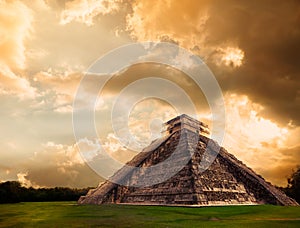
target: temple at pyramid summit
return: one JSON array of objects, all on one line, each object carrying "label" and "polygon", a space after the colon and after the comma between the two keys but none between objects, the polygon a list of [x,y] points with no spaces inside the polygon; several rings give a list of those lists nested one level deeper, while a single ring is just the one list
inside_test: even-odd
[{"label": "temple at pyramid summit", "polygon": [[155,140],[147,147],[138,154],[122,168],[115,173],[110,179],[101,184],[95,189],[90,190],[86,196],[82,196],[77,203],[81,204],[122,204],[192,206],[227,205],[250,205],[263,204],[286,205],[298,205],[294,199],[290,198],[244,164],[211,139],[205,136],[208,132],[208,127],[203,123],[184,114],[165,123],[165,135],[161,138]]}]

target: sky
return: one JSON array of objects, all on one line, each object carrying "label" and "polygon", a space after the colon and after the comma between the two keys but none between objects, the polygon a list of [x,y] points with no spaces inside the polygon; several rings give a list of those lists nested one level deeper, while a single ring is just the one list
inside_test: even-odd
[{"label": "sky", "polygon": [[[212,117],[203,93],[198,91],[188,77],[181,72],[167,67],[153,64],[142,64],[131,66],[112,78],[105,87],[95,107],[95,121],[99,135],[99,139],[82,138],[77,142],[74,136],[72,122],[73,103],[77,89],[86,69],[96,60],[110,51],[123,45],[145,41],[159,41],[170,42],[188,50],[202,59],[212,71],[222,90],[226,111],[226,133],[221,145],[267,180],[276,185],[285,186],[287,178],[300,162],[300,44],[300,2],[295,0],[257,0],[253,1],[235,0],[218,1],[198,0],[162,0],[158,1],[144,0],[73,0],[67,1],[51,0],[0,0],[0,124],[0,181],[19,180],[24,186],[43,187],[63,186],[74,187],[97,186],[102,179],[84,161],[79,153],[78,146],[96,152],[100,137],[103,146],[111,156],[123,163],[137,153],[125,149],[114,132],[108,124],[109,113],[113,100],[123,88],[143,76],[158,75],[175,83],[181,88],[187,91],[197,109],[197,119],[210,124]],[[152,129],[160,130],[160,122],[155,120],[167,121],[178,114],[172,106],[163,100],[155,99],[147,99],[141,101],[131,108],[128,126],[135,136],[148,144],[153,138]],[[92,82],[86,93],[95,92],[95,86]],[[165,91],[171,96],[179,96],[173,91]]]}]

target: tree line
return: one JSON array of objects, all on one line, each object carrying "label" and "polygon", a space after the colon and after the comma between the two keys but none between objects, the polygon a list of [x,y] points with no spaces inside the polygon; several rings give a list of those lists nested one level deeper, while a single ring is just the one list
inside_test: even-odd
[{"label": "tree line", "polygon": [[86,195],[90,188],[78,189],[74,189],[65,187],[45,188],[38,188],[38,189],[30,187],[28,188],[22,186],[19,182],[15,181],[9,181],[0,183],[0,203],[7,203],[30,202],[35,202],[58,201],[77,201],[81,195]]}]

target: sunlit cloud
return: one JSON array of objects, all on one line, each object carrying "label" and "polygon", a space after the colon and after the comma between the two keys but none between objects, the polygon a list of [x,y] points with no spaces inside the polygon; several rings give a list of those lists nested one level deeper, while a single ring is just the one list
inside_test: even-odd
[{"label": "sunlit cloud", "polygon": [[[207,4],[204,0],[200,5],[198,1],[189,1],[184,4],[178,1],[168,0],[157,1],[154,7],[152,1],[143,0],[132,3],[132,13],[128,14],[126,18],[126,29],[129,31],[132,38],[138,41],[145,41],[149,40],[154,41],[171,41],[179,44],[183,47],[190,49],[197,45],[203,44],[205,37],[205,25],[209,17],[207,10]],[[186,12],[183,16],[182,12]]]},{"label": "sunlit cloud", "polygon": [[[252,168],[260,173],[261,175],[268,174],[266,177],[275,184],[282,185],[286,184],[286,176],[291,172],[292,168],[296,166],[300,161],[300,159],[295,159],[295,155],[285,154],[284,151],[290,151],[293,144],[288,142],[295,139],[295,130],[290,130],[288,125],[286,126],[280,126],[275,122],[269,119],[262,117],[260,114],[264,107],[252,101],[246,95],[226,94],[225,98],[226,108],[226,120],[227,124],[226,131],[226,135],[223,146]],[[275,174],[276,170],[274,167],[282,167],[281,170],[285,173],[278,178]]]},{"label": "sunlit cloud", "polygon": [[26,53],[25,40],[30,37],[33,30],[32,26],[33,18],[33,13],[25,4],[19,1],[0,1],[0,39],[1,37],[0,46],[0,94],[13,94],[18,96],[21,98],[31,98],[35,96],[35,90],[27,79],[14,72],[18,70],[26,68]]},{"label": "sunlit cloud", "polygon": [[33,187],[38,188],[42,186],[32,184],[30,180],[27,179],[27,177],[28,173],[26,172],[21,172],[17,174],[18,182],[20,182],[20,184],[24,187]]},{"label": "sunlit cloud", "polygon": [[150,40],[153,41],[164,41],[176,43],[185,48],[192,50],[201,56],[204,60],[211,59],[219,66],[225,66],[240,67],[243,63],[245,54],[243,50],[233,45],[226,45],[226,40],[213,43],[207,41],[207,37],[212,35],[208,23],[213,16],[213,15],[209,10],[209,4],[206,0],[199,4],[199,1],[188,1],[187,5],[171,0],[159,1],[155,7],[150,7],[151,2],[142,0],[134,3],[132,7],[132,13],[127,15],[126,19],[127,25],[127,30],[135,40],[140,41]]},{"label": "sunlit cloud", "polygon": [[0,94],[3,95],[14,95],[22,99],[28,98],[32,98],[31,99],[36,97],[36,88],[32,87],[32,86],[27,78],[21,77],[14,74],[8,66],[0,62]]},{"label": "sunlit cloud", "polygon": [[282,146],[284,141],[287,136],[288,132],[288,128],[277,126],[279,125],[270,120],[263,117],[259,114],[264,108],[260,105],[251,101],[247,96],[243,95],[231,94],[227,94],[225,97],[226,106],[227,130],[229,138],[226,139],[230,141],[225,141],[225,146],[234,150],[241,150],[234,148],[239,148],[243,146],[246,150],[251,149],[259,148],[265,142],[272,142],[276,141],[276,146]]},{"label": "sunlit cloud", "polygon": [[101,150],[101,144],[99,141],[99,139],[93,139],[95,140],[84,138],[81,139],[80,138],[76,144],[76,145],[80,152],[84,157],[85,161],[89,162],[96,158],[99,154]]},{"label": "sunlit cloud", "polygon": [[223,64],[227,66],[238,67],[239,67],[243,64],[244,56],[244,52],[240,49],[238,48],[229,47],[225,48],[218,48],[216,56],[215,61],[218,65]]},{"label": "sunlit cloud", "polygon": [[4,64],[8,65],[11,69],[18,68],[25,68],[26,60],[25,52],[26,48],[24,44],[25,39],[29,37],[32,31],[32,27],[33,15],[32,11],[24,4],[20,1],[0,1],[0,22],[1,20],[0,29],[0,35],[1,39],[0,46],[0,61]]},{"label": "sunlit cloud", "polygon": [[61,14],[60,24],[64,25],[69,23],[73,21],[75,21],[86,24],[88,26],[90,26],[94,24],[94,18],[100,15],[104,15],[116,12],[120,9],[120,0],[74,0],[72,1],[66,2],[65,7]]},{"label": "sunlit cloud", "polygon": [[75,165],[76,164],[82,164],[84,163],[77,149],[76,145],[71,145],[57,144],[53,142],[50,141],[42,145],[44,149],[42,152],[36,152],[35,155],[37,157],[47,156],[46,152],[51,154],[53,159],[51,161],[60,166],[66,167]]}]

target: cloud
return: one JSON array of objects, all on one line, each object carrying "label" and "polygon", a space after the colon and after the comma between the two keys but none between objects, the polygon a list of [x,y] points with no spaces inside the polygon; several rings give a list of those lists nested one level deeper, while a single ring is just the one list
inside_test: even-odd
[{"label": "cloud", "polygon": [[[87,162],[94,162],[92,161],[99,159],[97,158],[104,159],[110,157],[124,164],[133,157],[134,153],[124,146],[118,137],[113,133],[109,133],[105,136],[102,136],[101,140],[97,139],[91,140],[93,139],[86,139],[88,138],[80,139],[78,140],[77,145],[80,150],[81,155],[84,156],[84,160]],[[112,172],[111,175],[113,174]]]},{"label": "cloud", "polygon": [[[300,147],[299,145],[297,146],[291,147],[281,148],[277,150],[273,150],[273,153],[276,153],[281,156],[280,159],[276,160],[272,165],[268,166],[262,166],[256,169],[261,173],[262,173],[265,178],[272,181],[272,183],[277,184],[275,185],[286,186],[287,184],[287,179],[295,170],[298,165],[299,167],[300,161]],[[270,147],[271,150],[274,149]]]},{"label": "cloud", "polygon": [[27,187],[33,187],[38,188],[41,186],[35,185],[33,185],[30,180],[27,179],[27,177],[28,173],[22,172],[21,172],[17,174],[18,182],[20,182],[22,186]]},{"label": "cloud", "polygon": [[207,13],[207,2],[203,1],[187,1],[183,2],[168,0],[159,1],[154,6],[152,2],[144,0],[133,2],[132,9],[132,13],[128,14],[127,18],[127,30],[131,32],[132,37],[139,41],[152,40],[158,40],[167,38],[175,41],[186,47],[190,47],[195,41],[200,42],[204,37],[200,34],[203,32],[204,26],[208,18]]},{"label": "cloud", "polygon": [[221,48],[217,49],[215,54],[212,54],[211,58],[212,58],[214,62],[218,65],[222,65],[223,64],[227,66],[238,67],[240,67],[243,63],[244,56],[244,52],[241,49],[237,48],[227,47],[225,48]]},{"label": "cloud", "polygon": [[3,64],[0,61],[0,94],[5,95],[15,95],[22,99],[27,98],[35,98],[36,94],[36,88],[32,87],[28,79],[15,75],[7,65]]},{"label": "cloud", "polygon": [[299,82],[298,77],[300,70],[299,66],[300,52],[298,42],[300,38],[299,25],[300,21],[299,14],[300,4],[296,1],[281,1],[277,0],[270,4],[264,1],[247,2],[235,0],[231,0],[224,2],[217,1],[195,0],[179,1],[169,0],[159,1],[154,7],[151,1],[139,0],[132,3],[132,12],[127,15],[127,29],[136,41],[155,40],[171,40],[201,56],[209,65],[215,74],[223,90],[246,95],[255,102],[265,107],[264,112],[259,114],[278,122],[283,125],[290,121],[299,126],[300,121],[299,114]]},{"label": "cloud", "polygon": [[33,13],[26,5],[19,1],[1,1],[0,6],[0,17],[1,21],[0,28],[1,39],[0,48],[0,61],[8,66],[13,69],[16,68],[25,68],[25,64],[26,60],[25,51],[26,49],[24,43],[25,39],[29,37],[32,27]]},{"label": "cloud", "polygon": [[44,152],[38,152],[34,155],[39,158],[44,158],[44,156],[48,156],[52,157],[51,161],[60,166],[67,167],[74,166],[72,165],[78,164],[82,164],[84,163],[79,154],[75,145],[71,146],[60,144],[56,144],[53,142],[48,142],[42,146],[44,147]]},{"label": "cloud", "polygon": [[[276,139],[278,145],[282,143],[288,133],[288,127],[284,128],[279,126],[274,122],[261,116],[258,114],[263,108],[261,105],[253,102],[246,96],[240,96],[236,94],[226,94],[225,98],[226,106],[226,113],[227,131],[236,134],[232,139],[236,140],[236,143],[239,143],[239,146],[235,145],[237,149],[243,145],[248,148],[259,148],[262,142],[268,142]],[[239,141],[244,137],[248,141]]]},{"label": "cloud", "polygon": [[128,121],[128,126],[130,130],[136,141],[140,142],[145,147],[150,144],[153,140],[157,138],[162,137],[163,131],[163,126],[162,124],[178,115],[177,110],[169,104],[161,100],[153,98],[150,98],[142,100],[133,107],[132,108]]},{"label": "cloud", "polygon": [[38,111],[47,111],[51,110],[55,112],[64,113],[70,113],[73,111],[72,107],[75,94],[79,83],[82,77],[82,73],[81,72],[70,70],[72,69],[65,68],[53,70],[51,67],[47,70],[36,73],[33,77],[33,84],[37,90],[38,94],[36,101],[32,108]]},{"label": "cloud", "polygon": [[35,89],[31,86],[29,81],[24,77],[20,76],[14,72],[26,68],[26,53],[25,40],[30,37],[32,32],[33,12],[23,3],[19,1],[1,1],[0,4],[0,52],[0,94],[14,94],[22,98],[33,98],[35,95]]},{"label": "cloud", "polygon": [[58,144],[50,141],[44,144],[43,143],[41,150],[37,151],[29,160],[23,161],[23,163],[19,165],[19,169],[24,170],[17,174],[18,179],[23,184],[27,186],[34,186],[51,187],[60,186],[77,187],[96,186],[99,182],[102,179],[97,175],[85,164],[78,151],[76,144],[72,145]]},{"label": "cloud", "polygon": [[80,152],[84,157],[85,161],[89,162],[91,161],[99,155],[101,148],[101,144],[98,139],[92,140],[86,138],[82,138],[84,139],[79,139],[77,143],[78,148],[80,151]]},{"label": "cloud", "polygon": [[61,14],[60,24],[64,25],[69,23],[73,21],[75,21],[86,24],[88,26],[90,26],[94,24],[93,22],[94,18],[100,15],[104,15],[114,13],[119,11],[121,6],[120,3],[122,2],[119,0],[74,0],[66,2],[65,7]]},{"label": "cloud", "polygon": [[230,152],[237,156],[241,160],[268,180],[275,184],[285,186],[287,183],[286,178],[297,164],[300,164],[299,149],[299,142],[294,143],[299,133],[300,128],[291,128],[288,124],[284,127],[280,126],[275,122],[258,115],[264,107],[252,101],[246,96],[240,96],[236,94],[226,94],[225,98],[226,108],[226,121],[227,123],[225,139],[223,145]]}]

